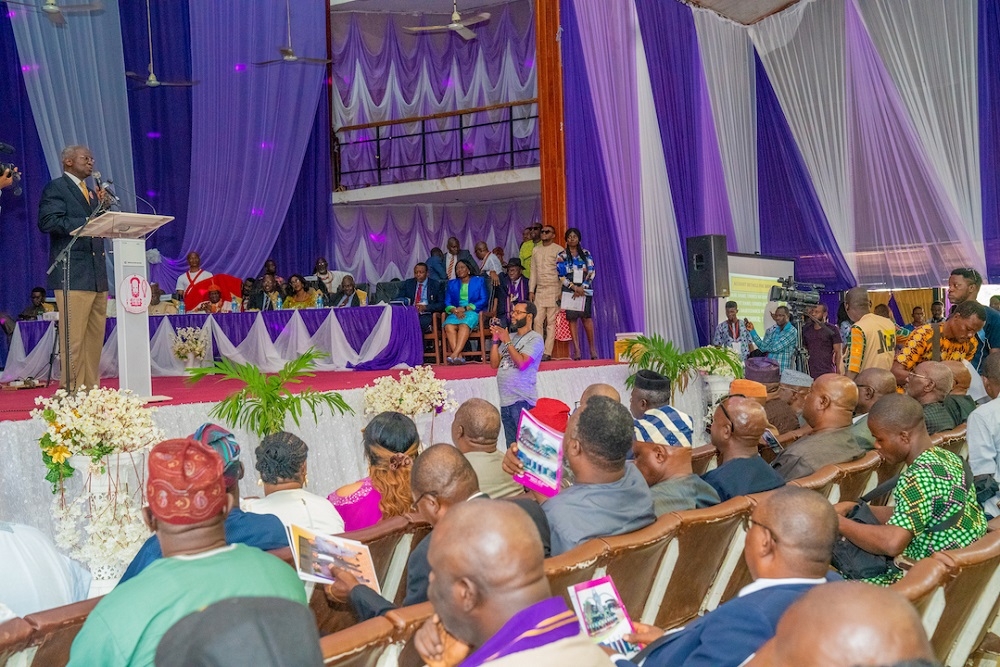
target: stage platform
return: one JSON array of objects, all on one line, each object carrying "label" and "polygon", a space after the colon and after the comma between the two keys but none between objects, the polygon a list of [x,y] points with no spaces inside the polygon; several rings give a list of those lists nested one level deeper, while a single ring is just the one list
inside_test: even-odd
[{"label": "stage platform", "polygon": [[[318,425],[309,419],[297,427],[290,420],[285,428],[303,438],[310,448],[308,463],[309,490],[325,496],[337,488],[365,477],[367,467],[361,446],[361,431],[372,416],[364,414],[363,388],[379,377],[400,371],[335,371],[319,373],[301,386],[340,391],[355,414],[347,415],[321,414]],[[0,521],[24,522],[52,535],[49,507],[53,499],[37,443],[44,424],[29,417],[36,396],[54,394],[56,386],[47,389],[8,391],[0,393],[0,441],[5,459],[0,469]],[[153,378],[153,393],[171,396],[171,400],[158,404],[154,420],[169,438],[191,434],[199,424],[210,420],[209,412],[215,403],[236,388],[235,383],[207,379],[193,386],[176,377]],[[603,381],[618,388],[626,405],[629,395],[624,383],[629,374],[628,366],[610,361],[555,361],[542,363],[538,377],[538,394],[559,399],[572,408],[586,386]],[[498,404],[495,371],[485,364],[467,364],[463,366],[434,366],[437,376],[445,379],[457,403],[476,396]],[[259,438],[236,429],[246,473],[240,486],[243,497],[261,495],[253,454]],[[445,412],[432,419],[429,415],[418,416],[417,425],[424,443],[449,442],[453,413]],[[678,408],[696,416],[696,428],[701,432],[702,393],[690,389],[675,402]],[[78,474],[68,483],[67,492],[74,495],[84,483]],[[116,386],[112,379],[105,386]]]}]

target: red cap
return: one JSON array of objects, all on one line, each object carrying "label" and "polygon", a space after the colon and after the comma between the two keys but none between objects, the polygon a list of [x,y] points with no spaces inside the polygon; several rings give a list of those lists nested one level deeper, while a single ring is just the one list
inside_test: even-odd
[{"label": "red cap", "polygon": [[568,405],[556,399],[548,398],[542,398],[539,399],[534,407],[528,411],[539,421],[553,429],[564,434],[570,414],[570,409]]},{"label": "red cap", "polygon": [[147,501],[154,516],[168,524],[187,525],[204,521],[220,513],[226,505],[226,492],[222,460],[216,451],[192,438],[166,440],[155,445],[150,452],[148,460]]}]

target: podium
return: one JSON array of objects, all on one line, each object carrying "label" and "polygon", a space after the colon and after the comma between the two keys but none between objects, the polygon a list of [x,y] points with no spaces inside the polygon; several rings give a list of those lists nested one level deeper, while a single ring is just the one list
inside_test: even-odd
[{"label": "podium", "polygon": [[[167,216],[119,212],[107,212],[91,221],[78,235],[84,236],[112,238],[115,280],[121,281],[127,276],[134,274],[146,281],[147,269],[145,241],[148,235],[174,218]],[[119,306],[117,314],[117,336],[119,369],[119,388],[130,390],[139,397],[152,396],[148,314],[145,306],[138,312],[130,312]],[[116,299],[121,306],[121,295],[116,288]],[[145,302],[148,307],[149,298],[147,282]],[[68,369],[69,365],[64,361],[63,366]]]}]

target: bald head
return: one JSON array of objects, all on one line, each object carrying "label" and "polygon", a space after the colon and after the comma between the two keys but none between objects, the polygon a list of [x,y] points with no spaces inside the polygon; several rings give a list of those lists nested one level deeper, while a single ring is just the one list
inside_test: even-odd
[{"label": "bald head", "polygon": [[579,408],[583,408],[591,397],[598,396],[604,396],[616,402],[621,402],[620,394],[614,387],[609,384],[603,383],[596,383],[590,385],[586,388],[581,396],[580,401]]},{"label": "bald head", "polygon": [[462,452],[481,451],[495,451],[500,434],[501,420],[498,408],[483,399],[473,398],[464,402],[458,409],[455,414],[452,426],[452,441]]},{"label": "bald head", "polygon": [[931,403],[940,402],[951,392],[954,384],[954,377],[951,370],[942,362],[926,361],[920,363],[913,369],[908,377],[905,389],[907,395],[912,397],[924,405]]},{"label": "bald head", "polygon": [[743,458],[756,455],[758,443],[767,425],[767,416],[763,407],[753,399],[735,396],[725,400],[715,411],[711,428],[711,443],[721,452],[723,461],[735,458]]},{"label": "bald head", "polygon": [[953,381],[953,387],[949,393],[952,395],[966,395],[972,381],[972,375],[968,368],[963,362],[951,360],[942,362],[952,373]]},{"label": "bald head", "polygon": [[854,414],[859,415],[867,414],[876,401],[883,396],[895,393],[897,385],[896,380],[890,370],[878,368],[869,368],[861,371],[856,377],[854,381],[858,389],[858,403]]},{"label": "bald head", "polygon": [[806,397],[802,415],[814,430],[820,430],[850,426],[852,422],[854,410],[858,401],[858,387],[849,377],[833,373],[821,375],[814,383],[810,394]]},{"label": "bald head", "polygon": [[428,596],[446,629],[458,639],[474,647],[481,645],[516,613],[550,596],[551,590],[545,575],[543,547],[536,527],[524,510],[510,502],[477,499],[455,506],[431,532],[428,559],[432,570],[429,581]]},{"label": "bald head", "polygon": [[870,312],[870,302],[867,289],[862,287],[857,287],[847,291],[845,295],[844,304],[850,319],[855,322],[862,316]]},{"label": "bald head", "polygon": [[450,505],[465,501],[479,491],[478,479],[474,470],[461,451],[448,444],[437,444],[428,448],[415,459],[411,471],[411,490],[415,497],[433,494],[438,502]]},{"label": "bald head", "polygon": [[794,486],[784,486],[764,498],[752,513],[752,523],[762,527],[760,531],[752,528],[747,532],[743,556],[754,579],[807,578],[823,578],[829,568],[834,544],[838,536],[838,518],[830,502],[817,492]]},{"label": "bald head", "polygon": [[934,654],[915,608],[902,596],[888,589],[860,582],[835,582],[814,587],[788,609],[779,621],[775,636],[750,665],[768,664],[774,667],[871,667],[898,663],[909,660],[934,660]]}]

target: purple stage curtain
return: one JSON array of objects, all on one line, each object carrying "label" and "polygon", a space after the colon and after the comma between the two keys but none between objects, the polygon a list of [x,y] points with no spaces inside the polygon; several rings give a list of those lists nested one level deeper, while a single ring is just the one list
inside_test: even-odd
[{"label": "purple stage curtain", "polygon": [[0,154],[0,162],[16,164],[22,174],[23,195],[14,196],[10,187],[0,192],[0,255],[3,259],[3,287],[0,291],[0,312],[8,312],[15,316],[30,303],[30,291],[34,286],[45,286],[48,265],[48,238],[37,229],[38,208],[41,192],[49,178],[44,154],[23,80],[20,61],[11,25],[11,16],[24,8],[5,5],[0,9],[0,98],[3,108],[0,126],[0,141],[10,144],[16,149],[13,155]]},{"label": "purple stage curtain", "polygon": [[1000,283],[1000,165],[1000,102],[1000,3],[995,0],[979,0],[978,48],[980,163],[983,220],[983,234],[989,283]]},{"label": "purple stage curtain", "polygon": [[[154,266],[153,276],[166,286],[173,283],[184,267],[182,254],[193,249],[200,251],[204,267],[214,272],[243,276],[259,273],[277,238],[297,183],[326,69],[316,64],[277,64],[258,68],[251,63],[280,58],[276,46],[286,42],[285,3],[275,0],[254,3],[252,12],[239,0],[222,0],[216,3],[190,3],[192,77],[202,82],[192,89],[192,111],[191,190],[181,254]],[[326,54],[325,19],[326,4],[318,3],[296,3],[291,14],[291,35],[298,55],[322,57]]]},{"label": "purple stage curtain", "polygon": [[862,285],[895,288],[916,288],[940,284],[952,267],[971,266],[984,270],[965,227],[935,174],[898,92],[866,30],[853,1],[845,2],[847,73],[848,156],[853,197],[857,278]]},{"label": "purple stage curtain", "polygon": [[274,258],[278,267],[287,274],[298,273],[306,275],[312,274],[317,257],[327,256],[328,262],[334,259],[328,254],[332,248],[333,230],[333,210],[331,198],[332,180],[330,154],[330,142],[331,134],[328,85],[324,84],[317,106],[316,113],[301,170],[281,231],[270,256]]},{"label": "purple stage curtain", "polygon": [[855,283],[820,203],[801,154],[761,61],[755,53],[758,145],[758,180],[761,248],[762,254],[796,260],[796,279],[824,285],[826,290],[842,290],[852,288]]},{"label": "purple stage curtain", "polygon": [[608,168],[597,149],[601,145],[595,109],[573,0],[561,0],[564,107],[568,224],[582,230],[582,244],[594,254],[597,277],[594,285],[593,312],[596,340],[600,354],[604,357],[613,355],[614,333],[641,330],[643,303],[643,292],[628,292],[625,266],[641,261],[640,248],[629,245],[619,234],[619,227],[608,186]]},{"label": "purple stage curtain", "polygon": [[[147,248],[155,248],[168,257],[181,255],[191,183],[191,126],[192,88],[164,86],[149,88],[130,80],[128,97],[136,194],[150,203],[157,213],[174,216],[175,220],[158,230],[148,242]],[[149,4],[152,26],[154,69],[158,79],[166,82],[191,80],[191,52],[188,1],[154,2]],[[147,38],[146,2],[124,2],[119,4],[125,68],[144,77],[148,75],[149,49]],[[137,199],[137,212],[153,213],[148,206]],[[173,292],[173,282],[160,286],[167,292]]]},{"label": "purple stage curtain", "polygon": [[[413,16],[366,13],[333,13],[332,32],[335,88],[334,125],[338,127],[427,115],[536,97],[533,6],[524,0],[490,8],[494,15],[488,22],[475,26],[478,38],[469,42],[449,32],[414,36],[402,31],[403,26],[418,25]],[[380,129],[378,147],[374,128],[341,133],[341,162],[344,172],[376,168],[376,152],[384,169],[382,183],[422,179],[420,163],[425,152],[427,161],[457,161],[428,166],[427,178],[438,178],[463,173],[459,160],[464,159],[464,174],[510,168],[511,136],[507,124],[463,130],[460,138],[456,116],[426,122],[426,144],[420,139],[420,122]],[[537,113],[536,106],[515,109],[513,148],[519,150],[537,146],[537,122],[523,118]],[[504,109],[463,116],[463,126],[507,120],[510,111]],[[379,183],[375,172],[342,174],[341,183],[350,188]],[[514,155],[513,166],[538,165],[538,150]],[[446,17],[435,15],[423,18],[425,23]]]}]

